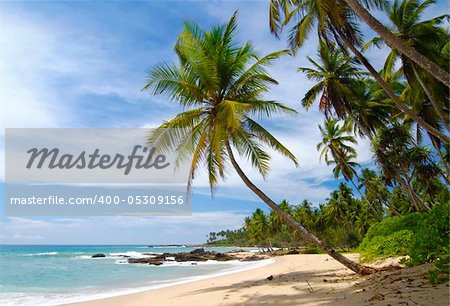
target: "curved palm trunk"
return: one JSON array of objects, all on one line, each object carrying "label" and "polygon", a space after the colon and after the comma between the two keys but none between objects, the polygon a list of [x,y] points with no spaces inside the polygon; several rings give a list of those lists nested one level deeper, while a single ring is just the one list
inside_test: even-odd
[{"label": "curved palm trunk", "polygon": [[251,190],[265,203],[274,211],[282,217],[285,221],[299,232],[301,233],[304,238],[312,243],[319,248],[325,251],[326,253],[339,262],[356,273],[362,275],[366,275],[375,272],[375,269],[362,266],[355,262],[338,253],[333,249],[324,244],[322,241],[312,234],[291,216],[283,210],[263,192],[255,185],[248,178],[238,164],[234,157],[230,144],[226,141],[226,147],[228,155],[233,166],[245,185]]},{"label": "curved palm trunk", "polygon": [[398,98],[389,85],[381,76],[362,54],[350,43],[342,32],[338,30],[339,35],[346,45],[355,55],[367,69],[377,81],[398,108],[405,114],[430,133],[445,142],[450,144],[450,139],[440,131],[430,125],[412,111],[409,108],[405,103]]},{"label": "curved palm trunk", "polygon": [[429,90],[424,81],[417,70],[414,64],[411,64],[412,68],[416,78],[424,91],[424,92],[429,99],[433,106],[433,107],[442,121],[445,128],[449,131],[450,131],[450,127],[448,123],[448,116],[444,113],[443,109],[439,107],[439,103],[436,100],[432,92]]},{"label": "curved palm trunk", "polygon": [[387,28],[375,18],[360,4],[358,0],[344,0],[357,15],[370,27],[376,32],[393,48],[397,50],[416,63],[425,70],[448,87],[450,87],[450,74],[447,72],[429,59],[415,50],[412,46],[410,46],[403,40],[395,35]]}]

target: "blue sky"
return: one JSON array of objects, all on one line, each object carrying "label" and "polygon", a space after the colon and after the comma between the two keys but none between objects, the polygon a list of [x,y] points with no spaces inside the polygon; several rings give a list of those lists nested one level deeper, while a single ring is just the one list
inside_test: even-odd
[{"label": "blue sky", "polygon": [[[0,114],[1,139],[4,143],[4,127],[151,127],[174,115],[180,109],[164,97],[156,97],[140,90],[145,83],[146,73],[150,67],[164,61],[172,62],[176,59],[172,48],[185,20],[194,21],[206,29],[218,23],[225,23],[235,10],[239,10],[239,40],[243,42],[251,40],[261,55],[284,48],[286,44],[270,35],[268,27],[268,1],[141,1],[137,2],[119,1],[71,1],[33,2],[0,2],[0,102],[2,110]],[[215,200],[211,199],[205,175],[200,175],[194,184],[193,217],[164,217],[20,218],[0,216],[0,243],[26,243],[123,244],[188,243],[204,242],[207,232],[230,228],[238,228],[243,222],[244,217],[258,207],[265,208],[243,185],[233,174],[218,188]],[[336,184],[328,167],[319,161],[315,147],[320,138],[317,126],[324,119],[315,106],[308,112],[300,108],[300,100],[312,83],[295,70],[298,66],[307,66],[306,55],[315,56],[317,43],[311,39],[295,58],[286,57],[279,60],[270,70],[280,84],[267,95],[300,111],[299,116],[294,118],[278,117],[264,123],[300,159],[300,167],[296,168],[280,156],[274,154],[271,174],[265,183],[247,164],[244,168],[258,185],[276,200],[288,199],[293,205],[306,198],[316,204],[324,200]],[[363,164],[369,163],[371,154],[367,142],[361,141],[359,147],[359,161]],[[373,50],[367,55],[376,66],[382,63],[386,51]],[[3,160],[0,167],[3,176],[5,166]],[[371,36],[371,32],[365,28],[365,34]]]}]

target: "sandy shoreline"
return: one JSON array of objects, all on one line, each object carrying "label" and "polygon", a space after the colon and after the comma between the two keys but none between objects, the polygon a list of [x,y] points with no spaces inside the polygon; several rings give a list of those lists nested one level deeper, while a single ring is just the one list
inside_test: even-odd
[{"label": "sandy shoreline", "polygon": [[[275,258],[275,262],[259,268],[153,290],[85,302],[70,304],[95,306],[106,305],[128,305],[132,306],[149,305],[449,305],[449,291],[448,282],[435,286],[429,285],[426,278],[430,265],[380,273],[365,277],[359,277],[328,256],[315,255],[287,255]],[[265,279],[273,274],[273,281]],[[357,255],[347,255],[355,260]]]}]

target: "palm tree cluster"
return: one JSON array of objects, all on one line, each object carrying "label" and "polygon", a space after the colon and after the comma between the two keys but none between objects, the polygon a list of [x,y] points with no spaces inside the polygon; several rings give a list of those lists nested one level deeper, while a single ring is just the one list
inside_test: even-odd
[{"label": "palm tree cluster", "polygon": [[[302,101],[303,106],[308,109],[319,99],[319,109],[325,113],[325,124],[319,127],[323,140],[318,146],[328,165],[334,165],[333,171],[337,179],[340,175],[355,186],[354,179],[365,187],[357,172],[356,152],[352,145],[357,143],[352,133],[371,141],[376,164],[379,166],[385,185],[391,188],[401,186],[412,205],[412,211],[426,211],[436,204],[436,190],[443,190],[441,180],[448,182],[448,160],[444,159],[445,150],[444,141],[427,130],[427,137],[423,137],[423,127],[397,108],[393,100],[380,88],[379,83],[362,69],[360,61],[339,48],[325,36],[321,37],[317,60],[307,57],[314,68],[304,67],[299,68],[308,78],[317,82],[305,95]],[[437,81],[398,50],[393,49],[387,57],[383,70],[379,73],[415,114],[428,124],[440,132],[448,128],[448,91],[444,85]],[[448,57],[442,51],[449,44],[449,35],[439,26],[446,15],[423,21],[420,18],[422,11],[433,2],[427,1],[421,4],[417,1],[405,0],[401,3],[397,0],[386,9],[398,36],[408,39],[410,45],[417,45],[419,50],[432,55],[436,62],[448,67]],[[377,36],[368,45],[380,45],[383,39]],[[428,149],[427,142],[432,145],[432,149]],[[367,198],[361,193],[362,200]]]},{"label": "palm tree cluster", "polygon": [[[351,117],[351,110],[346,99],[349,87],[360,74],[351,71],[360,69],[354,66],[356,60],[368,71],[385,97],[384,104],[388,100],[399,114],[416,123],[418,128],[425,131],[440,142],[450,143],[449,137],[442,129],[450,131],[448,121],[448,88],[450,84],[449,65],[449,36],[446,30],[439,25],[448,18],[447,14],[430,20],[422,21],[421,16],[424,10],[435,1],[430,0],[420,4],[417,0],[396,0],[392,5],[382,0],[365,0],[364,5],[368,8],[385,9],[395,31],[390,30],[378,21],[356,0],[324,0],[310,1],[288,0],[271,0],[270,13],[270,26],[273,33],[278,34],[287,24],[293,24],[289,34],[289,46],[294,51],[303,46],[313,30],[316,26],[320,46],[319,51],[323,66],[310,59],[317,69],[311,72],[308,68],[301,68],[311,79],[320,78],[324,84],[313,89],[302,101],[305,106],[310,105],[316,95],[322,91],[320,103],[321,110],[329,105],[340,119],[346,114]],[[359,28],[358,17],[367,24],[381,36],[371,41],[379,45],[384,42],[392,49],[383,72],[377,71],[362,53],[364,45],[363,36]],[[406,76],[408,90],[399,90],[397,84],[391,84]],[[401,59],[400,68],[395,71],[397,59]],[[423,103],[428,103],[431,107],[427,108]],[[420,92],[422,97],[416,97]],[[412,101],[413,96],[417,101]]]},{"label": "palm tree cluster", "polygon": [[[289,36],[289,49],[260,57],[251,43],[239,44],[235,41],[237,12],[227,24],[206,31],[191,22],[186,24],[174,47],[178,60],[177,64],[164,64],[151,68],[145,89],[166,96],[180,104],[184,111],[152,131],[148,138],[149,143],[163,152],[177,152],[177,163],[190,163],[188,191],[200,167],[206,169],[212,194],[217,185],[233,169],[245,185],[273,210],[268,218],[261,209],[246,221],[250,239],[258,243],[280,233],[291,232],[282,239],[302,239],[322,250],[356,273],[365,274],[375,271],[343,257],[327,244],[326,236],[308,223],[314,218],[300,218],[295,209],[284,202],[279,205],[254,184],[242,169],[237,156],[250,160],[251,164],[265,179],[269,173],[271,157],[266,148],[279,152],[297,166],[298,162],[295,156],[259,122],[277,113],[295,115],[296,111],[276,101],[266,99],[266,94],[277,81],[268,74],[267,68],[274,60],[288,53],[295,54],[316,27],[319,40],[318,59],[308,58],[313,66],[298,68],[317,84],[303,96],[302,105],[308,109],[319,99],[319,108],[325,113],[325,124],[320,129],[323,141],[317,146],[328,165],[332,165],[334,174],[352,183],[356,192],[360,193],[361,200],[354,199],[351,190],[343,187],[331,196],[325,213],[327,222],[356,223],[365,214],[379,220],[388,214],[427,210],[438,203],[443,186],[442,178],[447,176],[444,170],[448,168],[448,116],[449,56],[448,33],[440,27],[447,15],[422,22],[421,13],[432,1],[421,3],[411,0],[396,1],[391,6],[383,0],[365,0],[362,4],[356,0],[270,0],[270,28],[277,36],[288,24],[293,24]],[[365,170],[360,175],[358,170],[355,135],[371,140],[379,174]],[[365,48],[383,43],[392,49],[382,71],[377,71],[363,54]],[[366,44],[359,28],[359,21],[365,22],[381,36]],[[369,13],[372,8],[385,9],[393,25],[387,28]],[[357,228],[361,235],[368,224],[365,220]],[[314,210],[302,209],[301,215],[315,214]],[[392,137],[400,130],[404,133],[392,142]],[[432,150],[425,147],[432,143]]]},{"label": "palm tree cluster", "polygon": [[[370,226],[379,220],[369,205],[365,202],[353,196],[353,190],[344,183],[341,183],[338,188],[331,193],[326,203],[313,207],[312,203],[306,200],[297,205],[291,205],[284,199],[278,206],[329,245],[344,251],[348,251],[356,247],[361,241]],[[283,248],[302,249],[307,252],[319,251],[298,233],[294,231],[273,211],[267,214],[260,209],[256,209],[252,215],[245,218],[245,222],[242,228],[233,231],[229,230],[210,233],[208,242],[215,245],[250,246],[256,246],[264,250],[270,251],[276,248]],[[381,205],[377,209],[382,210]]]}]

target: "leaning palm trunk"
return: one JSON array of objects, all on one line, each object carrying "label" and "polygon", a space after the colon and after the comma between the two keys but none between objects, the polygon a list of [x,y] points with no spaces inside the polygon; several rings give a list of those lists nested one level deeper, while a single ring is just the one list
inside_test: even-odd
[{"label": "leaning palm trunk", "polygon": [[407,185],[411,193],[416,199],[417,201],[421,206],[423,208],[426,210],[430,211],[431,209],[419,196],[414,190],[411,183],[412,182],[412,178],[411,175],[409,175],[406,169],[403,169],[403,172],[405,176],[406,185]]},{"label": "leaning palm trunk", "polygon": [[230,144],[227,141],[226,145],[227,153],[234,168],[246,186],[251,190],[265,203],[274,211],[282,217],[285,221],[299,232],[307,240],[312,243],[317,247],[323,250],[333,258],[357,274],[364,275],[370,274],[376,271],[375,269],[368,267],[362,266],[355,262],[338,253],[333,249],[329,247],[305,228],[290,215],[284,211],[272,200],[254,184],[248,178],[238,164],[234,157]]},{"label": "leaning palm trunk", "polygon": [[441,107],[439,107],[439,103],[436,100],[433,94],[428,88],[424,81],[417,70],[413,62],[411,66],[417,80],[422,88],[427,97],[428,97],[440,119],[441,119],[443,124],[448,131],[450,131],[450,126],[448,123],[448,118]]},{"label": "leaning palm trunk", "polygon": [[405,114],[430,133],[445,142],[450,144],[450,139],[440,131],[430,125],[420,117],[411,110],[409,108],[405,103],[398,98],[390,86],[381,76],[362,54],[359,52],[353,44],[349,42],[345,35],[338,29],[338,33],[346,45],[355,55],[372,75],[398,108]]},{"label": "leaning palm trunk", "polygon": [[416,211],[423,211],[423,209],[427,210],[431,210],[422,200],[413,189],[407,180],[406,180],[399,175],[395,176],[397,177],[394,177],[395,181],[402,186],[405,191],[406,191],[407,195],[414,207]]},{"label": "leaning palm trunk", "polygon": [[[382,205],[384,205],[396,215],[400,215],[400,214],[395,208],[391,206],[383,199],[382,199],[381,195],[379,195],[380,197],[379,199]],[[355,174],[356,178],[365,188],[367,192],[368,187],[365,181],[357,174]],[[365,200],[369,203],[370,203],[366,197],[364,197]],[[376,211],[374,207],[371,204],[372,209],[373,209]],[[359,193],[362,196],[361,190],[360,192],[358,188]],[[357,188],[355,185],[354,183],[355,188]],[[377,212],[377,216],[379,216],[378,214]]]},{"label": "leaning palm trunk", "polygon": [[395,35],[387,28],[375,18],[360,4],[358,0],[344,0],[357,15],[370,27],[376,32],[393,48],[397,50],[416,63],[426,71],[448,87],[450,87],[450,74],[433,62],[428,58],[416,51],[413,47],[408,45],[405,41]]},{"label": "leaning palm trunk", "polygon": [[362,193],[356,185],[354,181],[351,178],[350,180],[353,186],[357,191],[361,197],[361,199],[367,203],[371,208],[375,214],[375,215],[379,222],[380,220],[381,222],[382,218],[377,210],[372,204],[366,197],[366,196],[362,194]]}]

